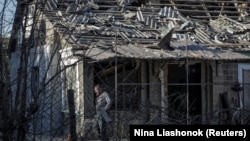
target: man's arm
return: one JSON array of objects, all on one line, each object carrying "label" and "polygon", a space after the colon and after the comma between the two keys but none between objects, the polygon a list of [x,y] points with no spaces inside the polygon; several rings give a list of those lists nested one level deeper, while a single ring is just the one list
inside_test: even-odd
[{"label": "man's arm", "polygon": [[106,104],[104,108],[106,109],[104,110],[109,110],[111,106],[111,99],[108,93],[106,92],[104,92],[104,98],[106,102]]}]

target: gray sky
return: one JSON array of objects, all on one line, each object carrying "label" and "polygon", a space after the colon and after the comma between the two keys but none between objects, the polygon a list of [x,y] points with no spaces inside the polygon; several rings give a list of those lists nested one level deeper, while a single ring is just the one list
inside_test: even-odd
[{"label": "gray sky", "polygon": [[[16,8],[16,0],[0,0],[0,18],[2,18],[4,12],[4,14],[3,21],[2,19],[0,25],[3,24],[3,29],[2,33],[5,34],[10,34],[11,28],[12,28],[13,20]],[[6,7],[4,10],[3,7],[5,3]]]}]

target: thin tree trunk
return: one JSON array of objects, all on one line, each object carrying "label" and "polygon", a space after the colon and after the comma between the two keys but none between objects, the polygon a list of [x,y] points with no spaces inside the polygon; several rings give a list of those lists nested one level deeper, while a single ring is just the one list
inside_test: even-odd
[{"label": "thin tree trunk", "polygon": [[[20,62],[19,67],[20,65],[18,76],[17,89],[15,105],[16,108],[15,113],[17,113],[17,135],[16,137],[17,141],[24,141],[27,129],[27,118],[25,114],[26,114],[26,105],[27,85],[27,68],[29,51],[28,50],[29,46],[27,46],[27,41],[29,41],[29,40],[25,38],[26,28],[27,18],[25,18],[25,21],[22,27],[23,38],[22,36],[23,41],[20,48],[21,48],[21,53]],[[20,1],[18,1],[18,5],[17,10],[16,17],[20,17],[15,22],[19,23],[23,23],[22,21],[24,16],[28,17],[27,16],[27,9],[28,9],[27,5],[20,5]],[[17,26],[15,29],[16,31],[14,32],[17,32],[20,27],[20,24],[18,28]]]},{"label": "thin tree trunk", "polygon": [[1,15],[0,30],[1,28],[0,35],[0,91],[1,89],[0,96],[0,120],[1,118],[2,122],[0,122],[0,131],[2,135],[0,136],[0,140],[8,141],[12,139],[9,137],[8,136],[8,131],[11,126],[12,128],[12,124],[10,122],[10,115],[8,111],[9,109],[9,102],[8,83],[7,79],[8,74],[7,70],[8,71],[6,63],[7,61],[6,53],[8,53],[3,49],[7,48],[8,42],[7,44],[8,40],[7,37],[4,37],[4,30],[5,12],[8,0],[4,0],[3,5],[2,12],[1,10]]}]

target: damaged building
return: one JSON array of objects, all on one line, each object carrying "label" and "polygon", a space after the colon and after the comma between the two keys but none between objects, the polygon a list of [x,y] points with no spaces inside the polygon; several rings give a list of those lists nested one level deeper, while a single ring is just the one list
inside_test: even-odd
[{"label": "damaged building", "polygon": [[[42,134],[54,130],[50,135],[64,135],[69,133],[67,128],[60,128],[68,119],[69,110],[68,95],[69,90],[73,90],[77,132],[83,135],[90,125],[95,112],[93,86],[97,83],[102,84],[110,95],[113,101],[111,113],[113,133],[122,138],[127,136],[129,124],[248,124],[245,119],[249,116],[250,84],[250,56],[249,52],[250,44],[248,5],[250,1],[236,0],[227,1],[213,0],[190,1],[178,0],[111,0],[107,1],[99,0],[48,0],[45,4],[38,0],[28,3],[29,7],[27,13],[29,17],[26,23],[24,37],[23,26],[17,29],[18,35],[11,41],[15,42],[11,46],[11,80],[15,82],[20,61],[20,56],[23,37],[33,41],[27,47],[29,51],[28,71],[31,72],[28,81],[29,88],[27,98],[27,108],[33,100],[38,100],[40,105],[30,125],[30,130],[36,134]],[[11,91],[17,91],[15,87]]]}]

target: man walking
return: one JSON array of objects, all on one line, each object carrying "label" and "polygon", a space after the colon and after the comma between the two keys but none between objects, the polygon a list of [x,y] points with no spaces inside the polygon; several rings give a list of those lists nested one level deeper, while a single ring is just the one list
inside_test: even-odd
[{"label": "man walking", "polygon": [[98,84],[94,86],[94,91],[96,95],[96,101],[95,99],[96,109],[96,113],[93,126],[95,131],[101,139],[103,141],[108,141],[107,128],[108,123],[112,121],[111,120],[108,114],[109,114],[109,110],[111,106],[111,100],[109,94],[101,88],[99,84]]}]

